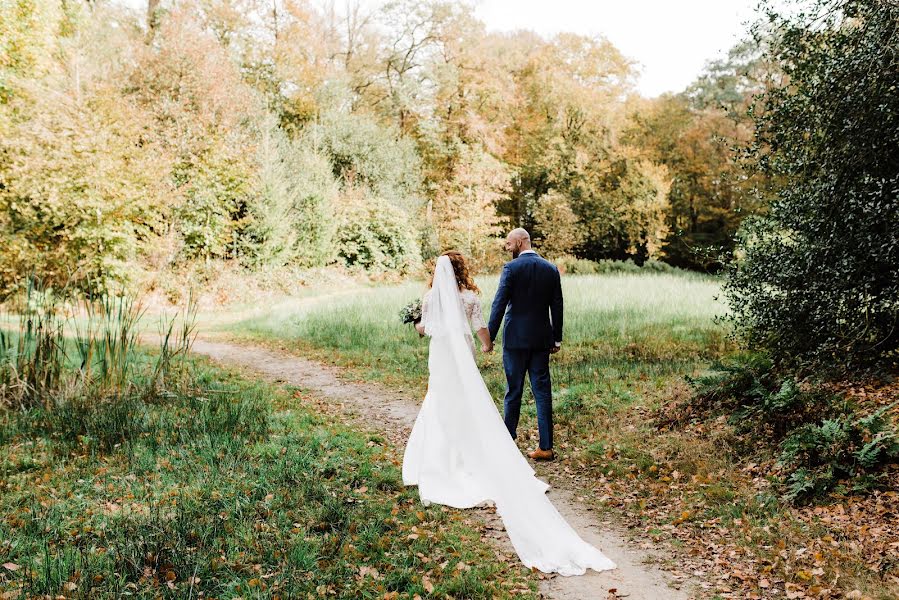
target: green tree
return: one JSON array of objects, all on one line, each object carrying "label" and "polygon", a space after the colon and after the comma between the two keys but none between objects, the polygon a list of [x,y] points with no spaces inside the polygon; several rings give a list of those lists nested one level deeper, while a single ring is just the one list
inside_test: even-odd
[{"label": "green tree", "polygon": [[190,163],[179,165],[184,170],[174,172],[177,180],[185,181],[182,187],[183,199],[176,211],[178,227],[183,239],[185,258],[201,258],[207,262],[213,258],[237,258],[242,254],[239,240],[242,231],[249,221],[248,210],[252,192],[251,174],[243,154],[225,143],[211,145],[210,149]]},{"label": "green tree", "polygon": [[360,269],[373,274],[392,272],[407,274],[417,269],[421,263],[418,233],[406,215],[391,203],[373,195],[367,189],[348,189],[342,194],[337,209],[337,226],[335,236],[336,252],[339,260],[350,269]]},{"label": "green tree", "polygon": [[272,126],[262,132],[263,137],[259,145],[257,185],[248,207],[250,221],[244,232],[244,259],[248,264],[276,266],[295,264],[302,266],[324,266],[333,258],[334,204],[340,191],[327,158],[314,152],[303,140],[292,141],[283,130]]},{"label": "green tree", "polygon": [[846,0],[815,0],[794,17],[782,17],[769,5],[774,34],[769,59],[783,66],[782,83],[765,94],[763,111],[757,112],[754,156],[761,171],[777,183],[768,215],[748,221],[741,232],[737,257],[730,267],[726,290],[738,330],[751,346],[765,348],[780,362],[846,366],[895,356],[899,343],[899,202],[899,71],[896,67],[899,50],[899,6],[891,2]]},{"label": "green tree", "polygon": [[382,125],[369,116],[335,111],[325,114],[315,123],[306,128],[303,138],[330,161],[334,175],[341,183],[349,188],[367,188],[376,196],[387,201],[413,218],[420,212],[424,204],[421,186],[421,163],[414,142],[392,127]]}]

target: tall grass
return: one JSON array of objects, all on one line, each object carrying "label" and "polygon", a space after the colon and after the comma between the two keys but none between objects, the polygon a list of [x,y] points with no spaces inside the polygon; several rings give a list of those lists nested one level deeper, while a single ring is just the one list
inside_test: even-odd
[{"label": "tall grass", "polygon": [[[650,328],[666,327],[666,333],[683,334],[688,330],[721,331],[714,323],[715,317],[724,313],[724,306],[716,298],[719,288],[716,279],[695,275],[626,275],[564,276],[563,287],[565,299],[566,341],[581,342],[597,339],[598,334],[619,338]],[[412,331],[411,327],[399,327],[397,314],[402,305],[426,291],[423,283],[413,282],[395,286],[371,288],[361,287],[353,293],[325,294],[318,298],[306,298],[293,304],[281,304],[274,311],[228,326],[232,330],[264,334],[283,339],[304,339],[325,345],[355,347],[381,343],[384,338],[392,343],[416,337],[396,334]],[[496,277],[478,279],[486,319],[497,283]],[[372,338],[373,333],[387,334]]]},{"label": "tall grass", "polygon": [[96,299],[90,298],[77,304],[83,315],[83,319],[70,319],[74,332],[74,342],[79,362],[78,373],[85,384],[100,386],[103,394],[122,394],[128,384],[137,342],[138,324],[143,312],[135,299],[124,295],[116,296],[105,295]]},{"label": "tall grass", "polygon": [[181,377],[181,383],[183,384],[190,349],[197,335],[197,325],[198,305],[192,289],[189,294],[186,308],[183,315],[176,314],[171,318],[160,317],[158,325],[159,339],[159,353],[153,377],[155,387],[165,387],[167,383],[171,384],[171,375],[176,374]]},{"label": "tall grass", "polygon": [[[51,292],[42,290],[34,279],[30,278],[27,283],[22,310],[14,317],[9,314],[5,315],[5,327],[0,327],[0,404],[19,406],[36,404],[49,398],[52,393],[61,387],[65,360],[63,326],[56,309],[56,303]],[[7,327],[15,320],[17,328]]]},{"label": "tall grass", "polygon": [[[37,280],[30,278],[23,297],[10,305],[19,309],[5,313],[0,326],[0,406],[23,408],[41,405],[48,406],[72,399],[116,397],[136,392],[137,381],[145,382],[136,372],[138,338],[144,312],[138,300],[126,294],[66,298],[65,294],[42,288]],[[160,346],[154,369],[153,385],[162,385],[175,374],[183,372],[186,358],[195,335],[197,308],[192,295],[183,316],[160,317]]]}]

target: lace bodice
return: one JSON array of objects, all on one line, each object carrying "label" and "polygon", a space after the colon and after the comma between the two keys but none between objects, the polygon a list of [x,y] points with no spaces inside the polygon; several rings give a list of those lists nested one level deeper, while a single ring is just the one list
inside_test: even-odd
[{"label": "lace bodice", "polygon": [[[476,293],[467,289],[461,290],[461,296],[464,310],[470,325],[473,330],[477,331],[487,326],[483,316],[480,299]],[[422,302],[422,321],[427,313],[431,293],[429,290],[424,296]]]}]

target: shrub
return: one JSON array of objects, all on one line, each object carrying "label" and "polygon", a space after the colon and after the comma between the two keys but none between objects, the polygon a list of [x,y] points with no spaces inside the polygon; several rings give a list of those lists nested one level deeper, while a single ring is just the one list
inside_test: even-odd
[{"label": "shrub", "polygon": [[644,270],[663,273],[669,273],[678,271],[677,268],[664,262],[654,259],[646,260],[642,266]]},{"label": "shrub", "polygon": [[359,268],[374,274],[388,272],[409,273],[421,264],[421,258],[417,233],[409,218],[401,211],[383,200],[360,191],[356,191],[349,196],[342,199],[335,238],[338,258],[349,268]]},{"label": "shrub", "polygon": [[596,262],[596,273],[635,273],[640,272],[640,267],[630,259],[622,261],[605,259],[602,259]]},{"label": "shrub", "polygon": [[555,259],[554,262],[561,272],[573,275],[583,275],[617,273],[644,273],[648,272],[659,273],[675,273],[681,270],[666,263],[652,259],[646,261],[642,266],[638,266],[632,259],[622,260],[603,259],[596,261],[579,258],[569,255],[564,255]]},{"label": "shrub", "polygon": [[563,255],[554,260],[555,264],[563,274],[580,275],[594,274],[597,273],[598,265],[596,262],[585,259],[581,259],[568,255]]},{"label": "shrub", "polygon": [[795,429],[781,444],[780,464],[791,473],[787,478],[787,498],[795,502],[804,502],[820,497],[833,490],[841,491],[864,492],[876,486],[883,477],[882,470],[899,459],[899,440],[892,424],[886,417],[887,410],[892,407],[884,407],[872,414],[860,417],[853,414],[847,414],[823,420],[820,424],[809,423]]},{"label": "shrub", "polygon": [[773,87],[762,99],[762,110],[755,111],[757,138],[753,151],[762,173],[782,185],[775,193],[768,215],[744,221],[736,261],[730,265],[725,291],[731,305],[733,322],[748,345],[769,352],[778,363],[797,366],[854,367],[889,360],[899,349],[899,278],[895,266],[899,260],[899,152],[899,107],[896,28],[899,6],[895,2],[815,1],[809,9],[787,20],[773,15],[761,35],[771,42],[767,61],[784,66],[783,87]]},{"label": "shrub", "polygon": [[713,373],[690,381],[697,392],[692,399],[693,406],[699,414],[716,415],[725,414],[740,434],[749,436],[751,442],[763,438],[773,443],[780,441],[794,428],[819,418],[831,411],[839,404],[836,397],[814,387],[803,387],[795,379],[778,377],[772,369],[774,365],[766,355],[747,355],[729,363],[718,363],[713,366]]},{"label": "shrub", "polygon": [[899,442],[895,426],[887,416],[888,406],[865,416],[859,407],[824,389],[780,375],[774,370],[771,359],[763,355],[746,355],[730,363],[714,365],[712,374],[691,380],[696,393],[688,402],[675,408],[674,415],[666,415],[667,423],[680,423],[725,415],[738,437],[737,451],[746,454],[770,453],[776,455],[783,472],[784,495],[789,501],[799,503],[815,500],[833,491],[849,490],[859,492],[871,489],[879,483],[886,468],[899,459]]},{"label": "shrub", "polygon": [[184,243],[183,252],[187,258],[219,258],[236,256],[239,251],[237,244],[239,230],[252,189],[249,166],[244,158],[230,148],[219,153],[209,153],[194,165],[183,165],[184,173],[179,173],[177,177],[189,178],[182,205],[177,210],[178,222]]}]

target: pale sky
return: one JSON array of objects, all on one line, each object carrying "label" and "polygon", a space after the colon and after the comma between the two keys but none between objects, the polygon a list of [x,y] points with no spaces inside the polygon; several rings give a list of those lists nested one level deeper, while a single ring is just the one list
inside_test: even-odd
[{"label": "pale sky", "polygon": [[628,57],[638,62],[643,69],[637,88],[643,95],[651,97],[666,92],[680,92],[699,74],[706,60],[723,57],[727,50],[746,35],[749,21],[754,19],[754,9],[758,0],[477,0],[476,14],[492,30],[507,31],[527,28],[547,37],[563,31],[591,35],[602,34]]}]

